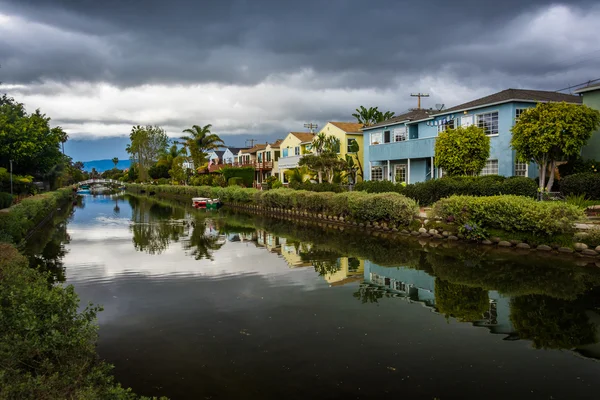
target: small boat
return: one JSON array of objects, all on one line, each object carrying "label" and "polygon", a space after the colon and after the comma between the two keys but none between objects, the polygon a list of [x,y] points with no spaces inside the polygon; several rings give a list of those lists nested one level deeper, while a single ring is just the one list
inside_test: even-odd
[{"label": "small boat", "polygon": [[192,204],[194,208],[199,209],[215,210],[221,207],[223,205],[222,204],[219,199],[213,199],[201,197],[195,197],[197,198],[192,198]]}]

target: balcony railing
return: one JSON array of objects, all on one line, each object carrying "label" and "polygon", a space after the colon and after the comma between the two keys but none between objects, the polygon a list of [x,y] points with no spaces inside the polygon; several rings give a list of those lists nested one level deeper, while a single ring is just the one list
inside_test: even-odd
[{"label": "balcony railing", "polygon": [[299,160],[304,156],[302,155],[294,155],[296,156],[280,157],[278,161],[278,165],[280,169],[289,169],[298,167]]},{"label": "balcony railing", "polygon": [[269,170],[273,168],[273,162],[271,161],[256,161],[255,164],[255,169],[260,170]]}]

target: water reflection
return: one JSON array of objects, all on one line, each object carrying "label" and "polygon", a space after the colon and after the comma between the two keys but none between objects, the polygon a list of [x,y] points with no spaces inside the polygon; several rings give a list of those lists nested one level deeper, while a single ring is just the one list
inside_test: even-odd
[{"label": "water reflection", "polygon": [[[448,376],[433,370],[481,363],[481,372],[511,364],[514,371],[525,365],[558,382],[565,373],[571,377],[599,372],[572,354],[600,360],[600,268],[574,265],[573,259],[494,252],[486,247],[452,245],[424,246],[412,238],[377,236],[230,212],[208,213],[172,203],[133,197],[85,197],[86,208],[76,208],[75,218],[65,210],[66,222],[58,220],[29,252],[32,265],[54,271],[55,280],[64,281],[66,264],[68,282],[75,284],[83,299],[104,303],[106,312],[100,314],[102,349],[124,371],[121,377],[144,388],[163,378],[173,385],[172,392],[150,391],[143,394],[199,398],[221,394],[235,360],[246,367],[233,371],[259,394],[269,386],[265,376],[280,381],[286,387],[307,378],[300,374],[291,379],[275,374],[281,366],[310,354],[297,369],[325,376],[340,391],[336,383],[343,378],[331,371],[364,370],[364,379],[395,391],[402,380],[391,379],[376,380],[374,370],[403,358],[417,360],[401,376],[435,377],[440,383]],[[211,390],[182,385],[179,377],[185,375],[190,382],[201,375],[215,386]],[[470,371],[460,386],[453,375],[445,387],[468,386],[478,372]],[[558,391],[570,387],[540,380],[537,390]],[[141,365],[188,365],[180,370],[158,371]],[[477,377],[484,387],[497,383],[493,373]],[[568,352],[526,352],[523,345],[539,349],[560,349]],[[241,387],[229,397],[265,398],[244,393]],[[462,392],[450,391],[440,398],[462,398]],[[429,381],[421,381],[419,388],[428,387]],[[170,357],[170,363],[152,362]],[[223,362],[211,368],[198,366]],[[140,367],[140,376],[129,375]],[[522,383],[528,390],[533,381]],[[137,357],[140,364],[128,364]],[[357,351],[350,357],[347,348]]]}]

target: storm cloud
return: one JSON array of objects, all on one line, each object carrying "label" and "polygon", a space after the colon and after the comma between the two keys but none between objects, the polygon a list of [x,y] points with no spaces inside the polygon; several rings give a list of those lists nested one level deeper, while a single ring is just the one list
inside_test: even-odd
[{"label": "storm cloud", "polygon": [[595,1],[570,1],[564,4],[542,1],[478,1],[472,0],[403,2],[392,0],[363,1],[359,0],[306,0],[302,2],[259,0],[195,1],[102,1],[0,0],[0,78],[2,89],[34,108],[39,107],[76,137],[125,135],[133,123],[163,125],[173,136],[189,125],[212,123],[219,134],[280,133],[301,129],[305,121],[350,120],[352,111],[360,105],[375,105],[401,113],[416,104],[409,93],[419,91],[432,94],[425,106],[443,103],[449,106],[510,87],[555,90],[600,77],[600,45],[596,31],[600,23],[600,5]]}]

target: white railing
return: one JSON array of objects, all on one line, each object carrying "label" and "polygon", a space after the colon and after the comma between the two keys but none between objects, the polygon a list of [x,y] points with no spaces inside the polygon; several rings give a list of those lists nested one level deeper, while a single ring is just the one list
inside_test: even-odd
[{"label": "white railing", "polygon": [[278,163],[278,167],[281,169],[289,169],[298,167],[299,160],[304,156],[302,155],[294,155],[296,156],[281,157],[279,158]]}]

